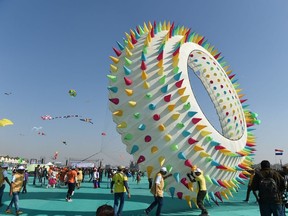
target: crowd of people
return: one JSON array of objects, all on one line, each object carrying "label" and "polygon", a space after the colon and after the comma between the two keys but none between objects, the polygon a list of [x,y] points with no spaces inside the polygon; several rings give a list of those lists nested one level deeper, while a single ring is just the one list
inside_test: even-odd
[{"label": "crowd of people", "polygon": [[[91,187],[100,189],[103,176],[107,178],[107,183],[104,187],[109,188],[114,196],[114,203],[113,207],[108,205],[99,206],[96,211],[96,215],[113,215],[118,216],[122,215],[126,193],[129,200],[131,196],[128,181],[128,176],[132,177],[132,181],[140,182],[143,172],[136,170],[131,170],[127,169],[123,166],[118,166],[116,170],[110,169],[104,169],[100,167],[86,168],[78,168],[74,166],[69,167],[43,166],[37,165],[33,173],[33,185],[44,186],[48,188],[63,187],[67,187],[66,202],[72,202],[72,197],[76,188],[80,189],[86,175],[86,180],[92,183]],[[286,193],[288,177],[288,167],[283,165],[283,170],[275,170],[271,168],[269,160],[262,160],[260,169],[251,169],[247,170],[247,178],[250,178],[247,187],[247,192],[245,202],[249,201],[251,191],[252,191],[259,206],[261,216],[285,216],[285,208],[288,207]],[[13,204],[17,215],[23,214],[19,206],[19,193],[27,193],[27,184],[29,175],[25,167],[21,166],[13,168],[11,182],[7,173],[8,165],[3,163],[0,168],[0,207],[3,206],[2,201],[3,193],[7,183],[10,187],[9,194],[11,197],[11,201],[6,209],[6,213],[10,215]],[[148,178],[149,184],[149,188],[154,198],[153,202],[143,211],[147,216],[157,205],[156,216],[161,215],[163,205],[164,193],[164,180],[172,175],[167,173],[166,167],[162,167],[155,176]],[[191,172],[186,174],[191,183],[197,182],[198,187],[196,200],[198,206],[201,211],[201,216],[209,216],[208,212],[204,205],[204,200],[207,194],[206,180],[203,172],[200,168],[194,167]]]}]

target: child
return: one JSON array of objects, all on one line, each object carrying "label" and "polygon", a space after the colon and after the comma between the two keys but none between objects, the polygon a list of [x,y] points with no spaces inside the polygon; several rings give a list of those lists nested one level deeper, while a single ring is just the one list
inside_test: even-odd
[{"label": "child", "polygon": [[57,184],[57,179],[54,174],[55,173],[52,173],[48,180],[47,188],[51,187],[55,188],[56,182]]}]

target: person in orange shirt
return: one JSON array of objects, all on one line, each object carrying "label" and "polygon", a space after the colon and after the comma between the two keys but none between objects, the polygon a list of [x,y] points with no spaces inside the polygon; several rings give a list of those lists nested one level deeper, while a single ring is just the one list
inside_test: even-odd
[{"label": "person in orange shirt", "polygon": [[77,181],[77,173],[75,169],[75,167],[73,167],[67,172],[66,177],[66,182],[68,185],[68,189],[66,197],[66,201],[68,202],[72,202],[72,199],[71,198],[74,193],[75,188]]}]

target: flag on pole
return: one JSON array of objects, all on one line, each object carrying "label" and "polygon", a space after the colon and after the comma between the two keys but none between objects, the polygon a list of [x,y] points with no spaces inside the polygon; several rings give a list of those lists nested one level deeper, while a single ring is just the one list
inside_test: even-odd
[{"label": "flag on pole", "polygon": [[284,150],[279,149],[275,149],[275,155],[283,155]]}]

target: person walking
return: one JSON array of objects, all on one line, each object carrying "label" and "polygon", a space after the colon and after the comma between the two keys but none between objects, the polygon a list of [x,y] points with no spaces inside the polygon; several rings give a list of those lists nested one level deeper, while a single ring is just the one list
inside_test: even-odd
[{"label": "person walking", "polygon": [[68,189],[66,197],[66,201],[68,202],[72,202],[72,199],[71,198],[74,194],[75,187],[77,182],[77,173],[75,169],[75,167],[73,167],[67,172],[66,177],[66,182],[68,185]]},{"label": "person walking", "polygon": [[147,209],[144,210],[144,211],[148,216],[149,212],[151,212],[153,208],[157,206],[156,215],[156,216],[160,216],[163,204],[164,190],[163,192],[164,186],[164,180],[172,175],[172,174],[165,176],[167,173],[167,168],[165,167],[161,167],[160,171],[157,173],[154,179],[154,183],[153,183],[150,191],[154,196],[154,200]]},{"label": "person walking", "polygon": [[9,185],[10,187],[11,185],[11,184],[7,176],[8,174],[7,175],[8,164],[2,164],[0,168],[0,207],[2,207],[3,206],[2,199],[4,193],[5,185],[6,187],[5,182],[6,181]]},{"label": "person walking", "polygon": [[29,176],[28,171],[29,170],[25,169],[24,176],[23,186],[22,193],[27,193],[27,188],[28,180]]},{"label": "person walking", "polygon": [[271,169],[269,160],[263,160],[261,163],[261,168],[259,172],[256,172],[252,182],[251,187],[254,192],[258,191],[257,199],[259,206],[261,216],[271,216],[273,213],[273,216],[281,216],[283,212],[282,211],[282,197],[284,193],[285,189],[285,182],[283,177],[275,170]]},{"label": "person walking", "polygon": [[[126,191],[128,195],[129,200],[131,197],[127,181],[128,181],[128,179],[124,172],[125,167],[123,166],[118,166],[117,174],[113,175],[111,184],[110,189],[111,187],[111,193],[114,193],[114,208],[115,216],[121,216],[123,210],[125,197]],[[114,186],[114,191],[113,189]]]},{"label": "person walking", "polygon": [[23,185],[24,177],[24,172],[25,168],[23,166],[19,166],[16,170],[16,171],[12,178],[9,195],[12,196],[11,202],[10,203],[7,207],[6,212],[7,214],[11,214],[12,213],[11,209],[13,204],[14,204],[16,212],[16,215],[19,215],[23,213],[24,212],[20,211],[19,204],[19,194]]},{"label": "person walking", "polygon": [[191,182],[197,182],[198,184],[198,191],[196,201],[198,206],[201,210],[202,211],[200,215],[203,216],[208,216],[208,212],[204,205],[204,199],[207,193],[206,182],[205,178],[201,169],[197,167],[193,174],[193,172],[187,174],[187,176]]}]

